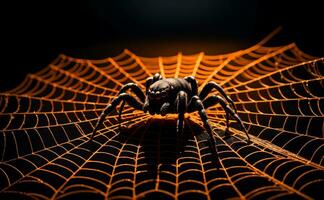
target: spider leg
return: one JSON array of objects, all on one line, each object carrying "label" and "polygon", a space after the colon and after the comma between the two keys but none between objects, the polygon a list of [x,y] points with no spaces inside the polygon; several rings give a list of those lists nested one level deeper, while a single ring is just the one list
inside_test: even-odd
[{"label": "spider leg", "polygon": [[145,83],[146,90],[146,94],[147,96],[148,92],[150,86],[153,82],[153,77],[150,77],[146,79],[146,85]]},{"label": "spider leg", "polygon": [[122,117],[121,119],[122,113],[122,112],[124,108],[126,102],[124,101],[122,101],[122,103],[119,109],[118,121],[119,125],[119,129],[121,129]]},{"label": "spider leg", "polygon": [[247,137],[247,142],[250,142],[250,138],[246,129],[242,121],[238,115],[235,112],[227,103],[223,98],[219,96],[214,95],[207,98],[203,101],[203,106],[204,104],[205,108],[208,108],[219,103],[225,111],[226,115],[226,123],[227,129],[226,127],[226,132],[228,132],[229,128],[229,115],[231,115],[239,124],[244,131]]},{"label": "spider leg", "polygon": [[178,92],[176,100],[176,106],[178,114],[177,127],[177,133],[178,135],[182,135],[184,127],[184,115],[186,111],[187,105],[187,93],[183,91],[179,91],[181,92]]},{"label": "spider leg", "polygon": [[203,88],[199,94],[200,99],[203,100],[204,100],[209,93],[214,89],[216,89],[226,100],[226,101],[230,103],[233,108],[236,114],[237,112],[237,111],[234,103],[232,99],[227,95],[222,87],[218,84],[212,81],[210,82],[208,82]]},{"label": "spider leg", "polygon": [[153,77],[153,83],[157,81],[162,79],[163,77],[158,73],[156,73]]},{"label": "spider leg", "polygon": [[146,95],[148,92],[148,90],[151,84],[155,83],[157,81],[162,79],[163,77],[158,73],[157,73],[152,77],[150,77],[146,79],[146,85],[145,83],[146,91]]},{"label": "spider leg", "polygon": [[125,93],[128,89],[132,89],[130,90],[133,91],[136,96],[143,102],[145,100],[145,96],[141,89],[137,84],[133,83],[129,83],[125,85],[120,89],[120,90],[118,94],[120,94]]},{"label": "spider leg", "polygon": [[[145,101],[145,96],[141,89],[137,84],[133,83],[129,83],[125,85],[120,89],[120,90],[118,94],[119,95],[125,93],[126,93],[127,90],[131,89],[131,91],[133,91],[135,95],[139,98],[141,102]],[[119,114],[118,118],[119,124],[119,128],[121,128],[120,123],[121,125],[121,118],[122,112],[124,108],[125,104],[125,101],[123,101],[119,109]]]},{"label": "spider leg", "polygon": [[192,96],[195,95],[199,94],[198,93],[198,89],[197,82],[195,78],[196,77],[190,76],[188,76],[184,78],[186,81],[190,83],[192,91]]},{"label": "spider leg", "polygon": [[[150,85],[151,85],[155,82],[164,78],[158,73],[157,73],[152,77],[150,77],[146,79],[146,85],[145,83],[146,90],[146,94],[147,96],[148,92]],[[145,101],[143,100],[144,101],[144,105],[142,109],[145,113],[146,113],[149,106],[148,102],[148,98],[146,95]]]},{"label": "spider leg", "polygon": [[167,102],[165,103],[161,106],[160,113],[162,116],[165,116],[170,108],[170,104],[171,103]]},{"label": "spider leg", "polygon": [[197,110],[204,125],[205,130],[206,130],[209,137],[209,139],[208,141],[210,146],[212,150],[212,153],[218,157],[218,155],[216,147],[216,143],[215,139],[213,135],[213,132],[208,120],[208,117],[203,104],[199,97],[196,95],[197,96],[193,96],[189,104],[190,110],[192,112]]},{"label": "spider leg", "polygon": [[138,110],[141,110],[143,105],[143,103],[139,101],[130,95],[126,93],[122,93],[124,94],[120,94],[117,98],[113,99],[111,103],[107,106],[101,114],[99,119],[97,123],[90,139],[88,140],[91,141],[92,141],[98,130],[100,125],[102,124],[106,117],[108,115],[114,110],[121,101],[125,101],[126,102],[131,106]]}]

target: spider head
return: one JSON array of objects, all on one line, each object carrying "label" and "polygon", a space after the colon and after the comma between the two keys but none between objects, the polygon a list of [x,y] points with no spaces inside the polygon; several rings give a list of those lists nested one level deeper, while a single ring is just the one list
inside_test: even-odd
[{"label": "spider head", "polygon": [[156,102],[165,102],[169,95],[171,87],[169,83],[164,80],[159,80],[151,85],[148,90],[148,98]]}]

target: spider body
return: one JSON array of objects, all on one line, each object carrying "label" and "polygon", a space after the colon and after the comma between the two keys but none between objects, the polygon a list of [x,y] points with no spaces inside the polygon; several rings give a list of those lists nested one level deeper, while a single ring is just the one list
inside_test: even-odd
[{"label": "spider body", "polygon": [[[160,74],[156,73],[153,77],[149,77],[146,81],[146,89],[145,93],[134,83],[128,83],[121,88],[117,97],[112,100],[103,111],[98,121],[90,139],[92,140],[107,115],[109,114],[121,103],[119,110],[119,124],[121,121],[121,116],[125,103],[128,103],[129,105],[137,110],[141,110],[152,115],[157,114],[164,116],[169,113],[178,114],[177,127],[177,134],[181,135],[184,127],[184,113],[198,112],[203,123],[206,131],[209,136],[209,140],[208,140],[213,152],[217,155],[216,145],[212,129],[209,123],[207,114],[205,110],[206,109],[219,103],[226,113],[226,132],[228,137],[229,125],[229,118],[231,117],[235,119],[244,131],[247,137],[248,143],[250,140],[249,136],[241,120],[238,115],[233,101],[217,83],[213,82],[207,83],[199,93],[197,83],[193,76],[182,78],[163,78]],[[216,89],[220,95],[209,95],[213,89]],[[130,90],[138,97],[136,98],[126,92]]]},{"label": "spider body", "polygon": [[148,111],[151,114],[159,114],[163,116],[169,113],[177,113],[177,95],[181,90],[187,94],[187,98],[191,99],[193,95],[190,83],[184,79],[178,78],[169,78],[167,79],[163,79],[159,80],[151,85],[148,90],[147,95],[147,100],[144,105],[144,112]]}]

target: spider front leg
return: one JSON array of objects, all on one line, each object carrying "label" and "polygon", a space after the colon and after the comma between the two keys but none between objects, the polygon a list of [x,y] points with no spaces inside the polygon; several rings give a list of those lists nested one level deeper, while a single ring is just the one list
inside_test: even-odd
[{"label": "spider front leg", "polygon": [[244,131],[247,137],[247,141],[248,143],[250,142],[250,138],[241,119],[240,118],[235,112],[227,103],[222,97],[213,95],[209,97],[203,101],[203,106],[204,104],[205,108],[208,108],[219,103],[220,103],[226,114],[226,131],[228,134],[229,128],[229,115],[231,115],[239,124]]},{"label": "spider front leg", "polygon": [[161,116],[165,116],[168,112],[170,108],[170,104],[171,103],[168,102],[164,103],[161,107],[160,112]]},{"label": "spider front leg", "polygon": [[192,92],[192,96],[197,95],[198,93],[198,89],[197,82],[195,78],[196,77],[190,76],[186,76],[188,77],[183,78],[190,84]]},{"label": "spider front leg", "polygon": [[209,93],[214,89],[216,89],[226,100],[226,101],[230,103],[236,114],[237,112],[237,111],[234,103],[232,99],[227,95],[222,87],[216,83],[212,81],[210,82],[209,82],[204,86],[202,90],[199,94],[199,98],[202,100],[204,100]]},{"label": "spider front leg", "polygon": [[155,75],[146,79],[146,86],[145,84],[146,90],[146,95],[148,92],[148,90],[150,86],[151,85],[157,81],[162,79],[163,77],[158,73],[155,74]]},{"label": "spider front leg", "polygon": [[184,127],[184,115],[186,111],[187,107],[187,93],[183,92],[185,91],[180,91],[177,95],[176,102],[176,106],[178,114],[177,127],[177,134],[180,136],[182,136],[183,131]]},{"label": "spider front leg", "polygon": [[[134,92],[134,93],[141,101],[142,103],[145,99],[145,96],[141,89],[137,84],[133,83],[129,83],[125,85],[120,89],[120,90],[118,94],[119,95],[125,93],[126,93],[127,90],[132,89],[130,90]],[[119,124],[119,128],[121,128],[121,118],[122,112],[124,108],[125,104],[125,101],[123,101],[119,109],[119,114],[118,118]]]},{"label": "spider front leg", "polygon": [[180,143],[176,146],[179,147],[178,152],[181,153],[183,152],[184,142],[183,134],[184,124],[184,116],[187,109],[187,93],[183,91],[179,91],[181,92],[178,92],[174,105],[178,114],[177,126],[176,128],[178,140]]},{"label": "spider front leg", "polygon": [[138,110],[141,110],[144,103],[140,102],[130,95],[126,93],[122,93],[124,94],[121,94],[110,103],[104,110],[101,114],[99,119],[96,125],[91,137],[90,137],[89,141],[92,141],[98,130],[100,126],[101,124],[102,126],[104,119],[105,121],[106,116],[110,114],[117,106],[121,101],[125,101],[126,102],[131,106]]},{"label": "spider front leg", "polygon": [[144,105],[142,109],[145,114],[148,110],[149,104],[147,93],[148,94],[149,87],[154,83],[159,80],[163,79],[163,77],[158,73],[155,74],[155,75],[146,79],[146,85],[145,83],[146,91],[146,97],[144,103]]},{"label": "spider front leg", "polygon": [[189,111],[192,112],[197,110],[204,125],[205,130],[206,130],[209,137],[209,139],[208,141],[213,154],[217,156],[218,156],[217,150],[216,147],[216,143],[215,139],[213,135],[213,132],[208,120],[208,117],[203,104],[199,97],[196,95],[197,96],[193,96],[189,104]]}]

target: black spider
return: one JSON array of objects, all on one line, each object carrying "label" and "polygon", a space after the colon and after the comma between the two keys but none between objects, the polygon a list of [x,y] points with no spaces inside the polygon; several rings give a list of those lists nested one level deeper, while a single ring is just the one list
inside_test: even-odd
[{"label": "black spider", "polygon": [[[146,96],[142,91],[135,83],[129,83],[125,85],[120,89],[119,94],[103,111],[98,121],[90,139],[91,142],[99,127],[103,122],[106,116],[109,114],[122,102],[119,112],[119,124],[121,121],[121,117],[122,111],[126,102],[135,109],[150,113],[151,115],[158,114],[163,116],[169,113],[178,113],[177,128],[177,133],[181,135],[184,127],[184,114],[198,111],[199,114],[204,124],[204,126],[209,136],[209,142],[213,152],[217,154],[215,142],[205,109],[219,103],[225,111],[226,115],[226,123],[227,127],[225,133],[228,133],[229,127],[229,117],[232,116],[240,125],[246,134],[248,143],[250,140],[249,136],[241,120],[238,115],[233,101],[217,83],[213,82],[207,83],[203,89],[198,94],[197,82],[193,76],[182,78],[162,78],[161,74],[156,73],[153,77],[149,77],[146,81]],[[220,96],[213,95],[209,96],[207,95],[215,88],[226,100],[225,100]],[[137,97],[137,99],[125,92],[130,88]]]}]

